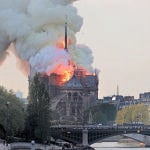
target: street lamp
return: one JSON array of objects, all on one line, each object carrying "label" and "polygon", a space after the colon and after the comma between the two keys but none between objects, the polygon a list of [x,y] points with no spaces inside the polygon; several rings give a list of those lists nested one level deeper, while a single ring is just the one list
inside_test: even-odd
[{"label": "street lamp", "polygon": [[35,150],[35,141],[33,139],[31,142],[31,150]]},{"label": "street lamp", "polygon": [[7,110],[6,123],[6,138],[7,140],[8,133],[8,129],[9,125],[8,127],[9,119],[9,106],[10,102],[8,100],[6,103]]}]

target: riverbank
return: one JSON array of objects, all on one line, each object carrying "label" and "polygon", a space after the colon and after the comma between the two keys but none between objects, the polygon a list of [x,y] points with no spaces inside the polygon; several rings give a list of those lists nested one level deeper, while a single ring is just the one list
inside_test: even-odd
[{"label": "riverbank", "polygon": [[8,143],[1,142],[0,145],[0,150],[16,150],[21,149],[32,150],[30,149],[35,150],[35,149],[44,150],[94,150],[94,148],[88,146],[82,147],[84,146],[68,147],[63,146],[51,145],[53,144],[49,145],[46,145],[35,143],[33,146],[32,143],[25,143],[21,142],[6,144]]},{"label": "riverbank", "polygon": [[93,147],[98,147],[100,145],[102,147],[111,147],[112,144],[112,142],[115,147],[131,147],[138,148],[145,147],[145,144],[129,138],[127,138],[121,135],[116,136],[112,137],[111,137],[100,141],[91,145]]}]

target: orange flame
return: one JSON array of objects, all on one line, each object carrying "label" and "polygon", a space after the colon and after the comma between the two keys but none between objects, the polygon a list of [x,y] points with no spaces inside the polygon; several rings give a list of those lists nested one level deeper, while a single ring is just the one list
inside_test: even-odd
[{"label": "orange flame", "polygon": [[65,47],[65,43],[64,39],[62,39],[56,43],[56,47],[63,49]]},{"label": "orange flame", "polygon": [[58,65],[50,76],[51,80],[53,84],[61,86],[62,85],[68,81],[70,80],[74,73],[74,67],[73,62],[70,61],[70,64],[69,61],[67,66],[62,64],[60,64]]},{"label": "orange flame", "polygon": [[87,70],[81,66],[78,66],[77,70],[75,72],[76,76],[78,77],[90,75],[92,74]]},{"label": "orange flame", "polygon": [[69,81],[72,75],[72,71],[71,73],[69,69],[65,69],[67,70],[64,70],[62,81],[63,82]]},{"label": "orange flame", "polygon": [[[62,38],[56,43],[56,47],[62,49],[66,48],[65,47],[65,42],[64,38]],[[67,45],[71,45],[72,44],[72,40],[70,39],[71,38],[67,39]]]}]

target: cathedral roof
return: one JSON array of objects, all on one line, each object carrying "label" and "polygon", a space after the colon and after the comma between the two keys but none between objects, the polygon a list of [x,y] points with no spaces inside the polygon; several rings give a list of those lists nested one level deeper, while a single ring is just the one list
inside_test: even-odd
[{"label": "cathedral roof", "polygon": [[98,84],[98,82],[96,78],[96,76],[90,75],[86,76],[85,77],[81,79],[81,84],[84,86],[82,87],[91,88],[96,88]]},{"label": "cathedral roof", "polygon": [[81,83],[80,84],[80,80],[78,80],[74,75],[68,82],[63,85],[63,88],[68,88],[73,89],[74,88],[79,89],[77,88],[82,89],[83,87]]}]

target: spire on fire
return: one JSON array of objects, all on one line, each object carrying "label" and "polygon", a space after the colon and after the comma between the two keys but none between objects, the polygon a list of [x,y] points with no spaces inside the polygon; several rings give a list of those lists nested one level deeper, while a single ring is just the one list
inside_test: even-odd
[{"label": "spire on fire", "polygon": [[67,16],[66,16],[65,29],[65,48],[64,48],[68,53],[67,40]]}]

